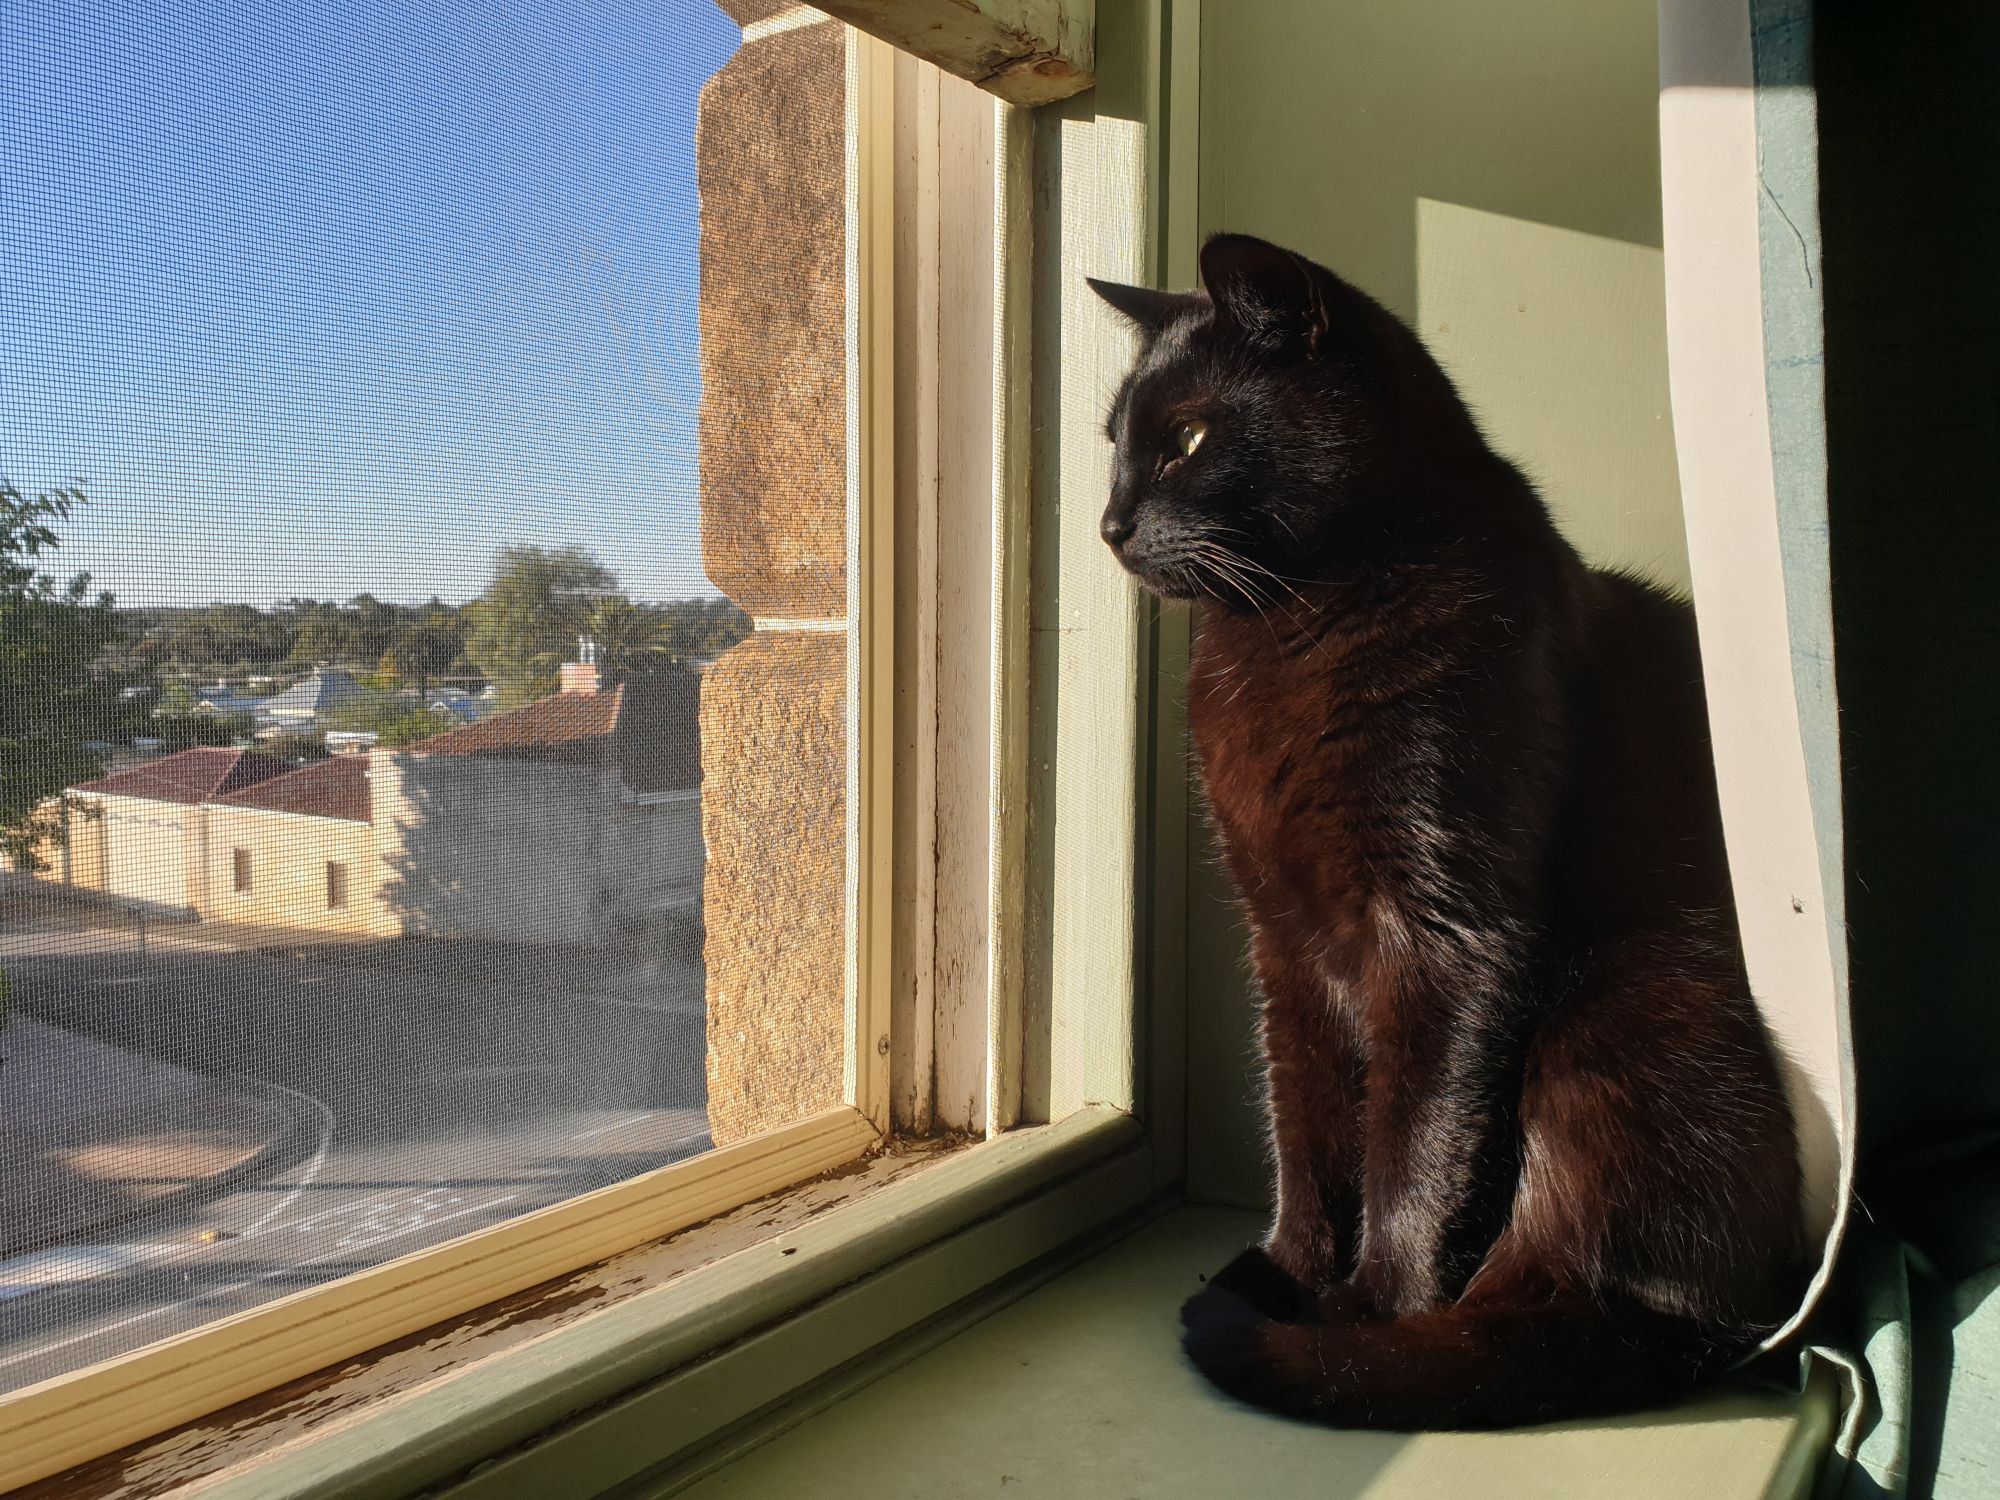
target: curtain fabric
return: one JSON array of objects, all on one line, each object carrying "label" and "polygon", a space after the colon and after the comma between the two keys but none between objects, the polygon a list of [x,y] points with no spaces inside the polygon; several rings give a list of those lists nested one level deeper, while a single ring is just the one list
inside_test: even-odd
[{"label": "curtain fabric", "polygon": [[1847,1405],[1833,1452],[1823,1470],[1818,1500],[1922,1500],[1987,1500],[2000,1493],[2000,1132],[1984,1131],[1888,1163],[1863,1181],[1832,1293],[1814,1322],[1812,1357],[1828,1359],[1842,1370]]}]

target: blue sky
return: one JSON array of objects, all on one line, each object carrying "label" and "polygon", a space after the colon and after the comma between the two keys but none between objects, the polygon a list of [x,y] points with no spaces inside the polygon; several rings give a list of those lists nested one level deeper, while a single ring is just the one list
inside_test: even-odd
[{"label": "blue sky", "polygon": [[713,0],[546,4],[341,0],[101,4],[0,0],[0,467],[24,489],[87,477],[94,500],[68,529],[58,565],[87,568],[127,604],[270,603],[289,596],[462,600],[481,591],[497,547],[521,542],[588,546],[641,599],[715,592],[701,573],[696,533],[695,96],[740,40]]}]

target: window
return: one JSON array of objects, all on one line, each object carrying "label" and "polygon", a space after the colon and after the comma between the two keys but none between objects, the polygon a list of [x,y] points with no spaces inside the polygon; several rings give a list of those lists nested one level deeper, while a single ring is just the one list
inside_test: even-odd
[{"label": "window", "polygon": [[[565,27],[443,3],[393,12],[270,4],[190,22],[112,0],[39,9],[10,36],[0,114],[8,200],[91,231],[10,244],[0,354],[11,371],[0,432],[21,515],[52,534],[29,583],[75,649],[0,695],[63,753],[33,814],[75,809],[66,832],[10,843],[9,915],[53,936],[10,963],[13,1044],[34,1048],[64,1108],[0,1161],[0,1446],[25,1466],[69,1440],[49,1403],[86,1400],[156,1427],[860,1156],[886,1128],[889,553],[888,73],[883,50],[813,12],[745,32],[708,0]],[[229,1340],[198,1392],[147,1362],[176,1333]],[[63,123],[24,104],[49,89],[118,101]],[[341,1312],[312,1319],[280,1299],[324,1287]]]}]

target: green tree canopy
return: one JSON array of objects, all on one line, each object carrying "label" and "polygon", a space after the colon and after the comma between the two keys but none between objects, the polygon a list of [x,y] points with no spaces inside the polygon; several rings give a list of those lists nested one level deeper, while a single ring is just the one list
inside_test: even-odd
[{"label": "green tree canopy", "polygon": [[662,604],[635,602],[620,589],[615,574],[581,549],[519,546],[502,549],[486,594],[463,607],[465,653],[495,687],[501,708],[513,708],[557,691],[562,663],[575,659],[581,641],[590,642],[604,685],[630,680],[663,665],[709,661],[748,634],[749,619],[737,606],[724,599],[691,599]]},{"label": "green tree canopy", "polygon": [[528,545],[504,547],[496,559],[492,579],[484,595],[465,606],[465,653],[495,689],[500,707],[507,710],[549,695],[558,689],[561,663],[572,658],[585,616],[594,604],[619,594],[617,577],[586,552],[575,547],[546,548]]},{"label": "green tree canopy", "polygon": [[89,574],[80,572],[63,581],[44,569],[42,560],[59,546],[57,526],[88,499],[79,483],[28,496],[10,481],[0,480],[0,847],[16,865],[38,865],[62,833],[60,810],[44,806],[67,786],[100,774],[103,768],[88,743],[129,733],[132,711],[121,696],[121,679],[101,667],[106,650],[122,640],[126,632],[108,592],[92,596]]},{"label": "green tree canopy", "polygon": [[466,624],[460,612],[434,599],[398,627],[382,659],[402,683],[415,689],[421,695],[427,692],[432,680],[451,671],[466,651]]}]

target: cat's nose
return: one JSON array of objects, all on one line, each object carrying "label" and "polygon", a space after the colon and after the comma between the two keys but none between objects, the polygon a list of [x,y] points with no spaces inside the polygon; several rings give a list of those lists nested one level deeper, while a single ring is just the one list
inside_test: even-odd
[{"label": "cat's nose", "polygon": [[1102,520],[1100,528],[1101,534],[1106,543],[1114,547],[1120,546],[1134,534],[1135,524],[1131,517],[1107,513]]}]

